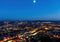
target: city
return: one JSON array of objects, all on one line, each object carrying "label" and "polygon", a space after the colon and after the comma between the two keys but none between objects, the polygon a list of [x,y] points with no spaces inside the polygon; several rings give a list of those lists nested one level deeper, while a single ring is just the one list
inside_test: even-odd
[{"label": "city", "polygon": [[0,42],[60,42],[60,0],[0,0]]},{"label": "city", "polygon": [[59,21],[2,21],[4,22],[0,22],[0,42],[58,42],[60,39],[60,25]]}]

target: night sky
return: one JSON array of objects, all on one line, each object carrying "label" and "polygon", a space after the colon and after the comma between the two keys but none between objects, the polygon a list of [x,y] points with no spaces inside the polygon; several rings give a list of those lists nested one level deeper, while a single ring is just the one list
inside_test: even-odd
[{"label": "night sky", "polygon": [[36,0],[36,3],[33,3],[33,0],[0,0],[0,20],[15,20],[19,19],[20,21],[20,19],[25,20],[60,20],[60,0]]}]

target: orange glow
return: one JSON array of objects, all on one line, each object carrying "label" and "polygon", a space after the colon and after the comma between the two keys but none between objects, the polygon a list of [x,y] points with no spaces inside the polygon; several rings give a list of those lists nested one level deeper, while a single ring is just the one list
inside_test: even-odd
[{"label": "orange glow", "polygon": [[47,28],[45,28],[45,30],[50,30]]}]

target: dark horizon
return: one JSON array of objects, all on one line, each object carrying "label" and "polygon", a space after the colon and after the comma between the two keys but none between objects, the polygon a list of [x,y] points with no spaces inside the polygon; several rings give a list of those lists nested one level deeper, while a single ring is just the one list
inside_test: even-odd
[{"label": "dark horizon", "polygon": [[21,20],[17,19],[19,20],[0,20],[0,22],[5,21],[43,21],[41,22],[45,21],[47,22],[54,21],[60,21],[60,20]]}]

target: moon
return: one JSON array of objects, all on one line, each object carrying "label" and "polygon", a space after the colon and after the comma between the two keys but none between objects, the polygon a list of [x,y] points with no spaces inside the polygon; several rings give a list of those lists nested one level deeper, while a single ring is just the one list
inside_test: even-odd
[{"label": "moon", "polygon": [[33,0],[33,3],[36,3],[36,0]]}]

